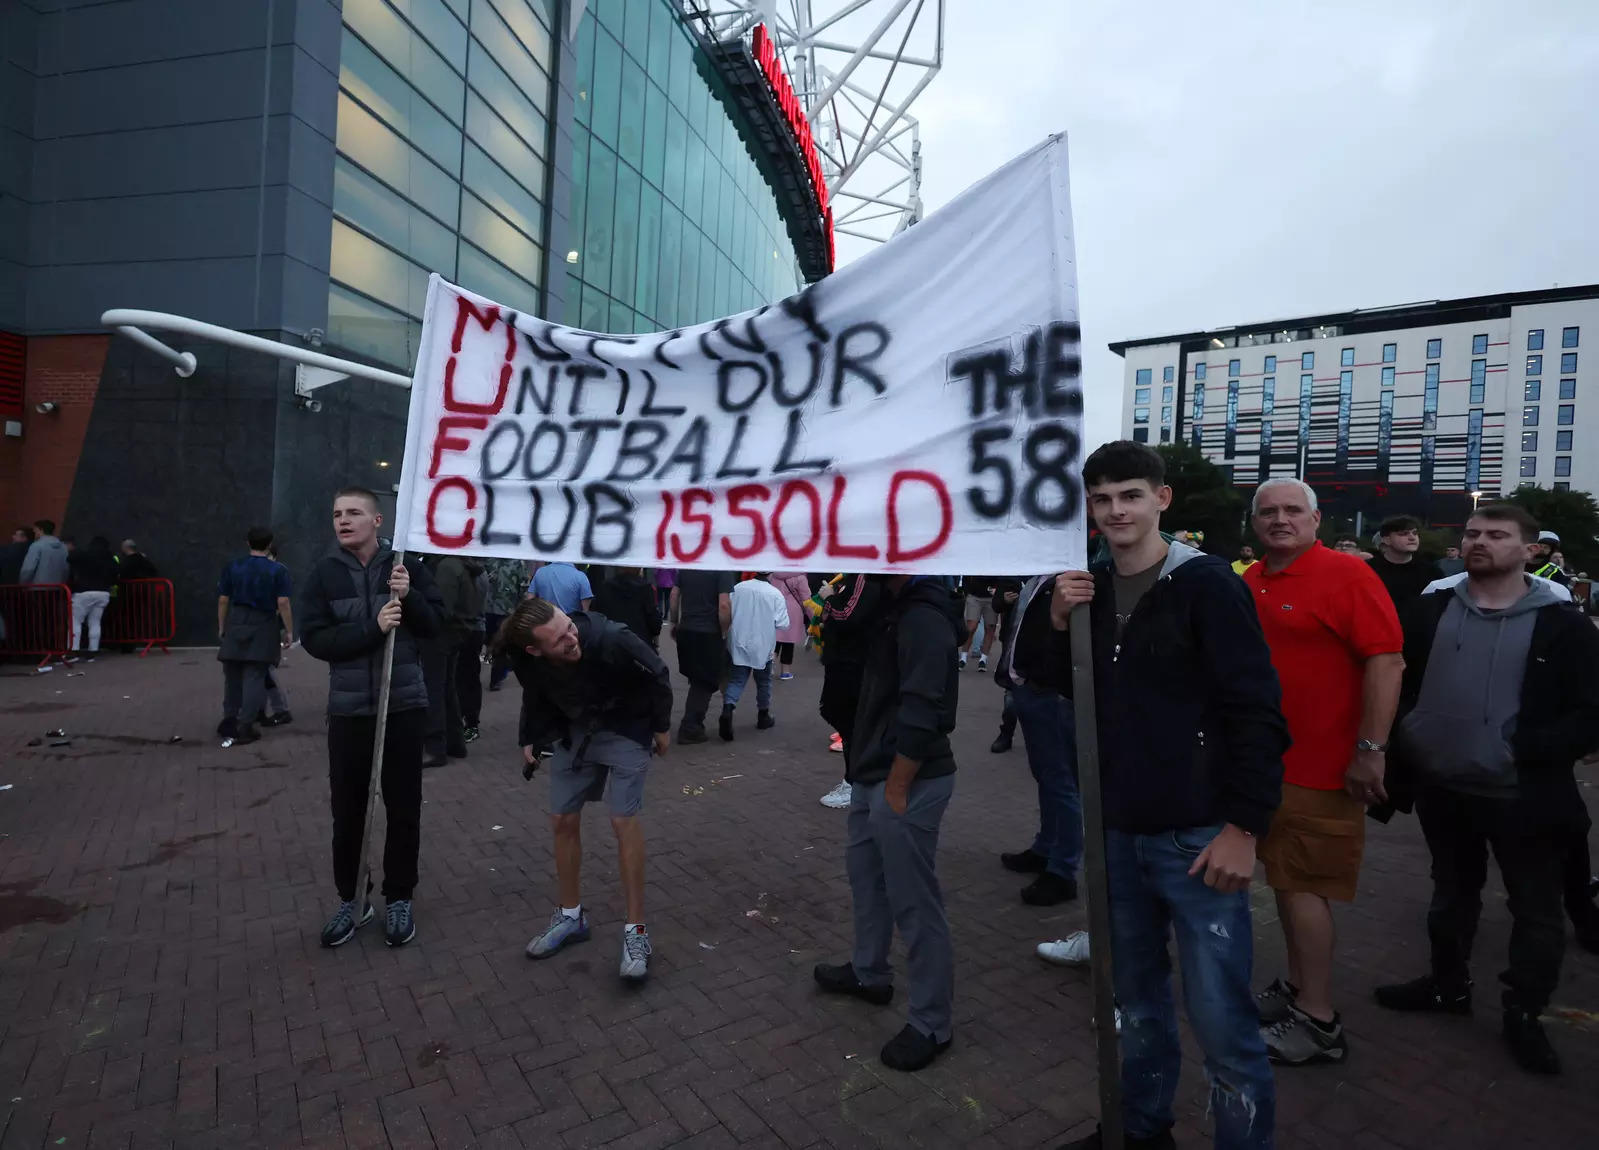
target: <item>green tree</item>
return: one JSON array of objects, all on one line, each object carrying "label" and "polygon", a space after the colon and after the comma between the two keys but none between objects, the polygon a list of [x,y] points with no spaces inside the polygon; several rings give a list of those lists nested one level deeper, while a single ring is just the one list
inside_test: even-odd
[{"label": "green tree", "polygon": [[1173,488],[1173,500],[1170,508],[1162,515],[1161,528],[1169,533],[1180,530],[1204,532],[1204,550],[1231,557],[1242,542],[1246,506],[1243,493],[1232,484],[1226,471],[1207,460],[1199,450],[1186,443],[1160,445],[1157,449],[1166,462],[1166,482]]},{"label": "green tree", "polygon": [[1571,570],[1593,573],[1599,570],[1599,505],[1590,493],[1578,491],[1563,491],[1530,486],[1519,488],[1505,500],[1522,506],[1535,518],[1543,529],[1555,532],[1561,539],[1561,549]]}]

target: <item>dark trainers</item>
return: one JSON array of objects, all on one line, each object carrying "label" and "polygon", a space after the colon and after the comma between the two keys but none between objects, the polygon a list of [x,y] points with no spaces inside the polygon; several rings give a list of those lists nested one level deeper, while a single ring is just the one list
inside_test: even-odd
[{"label": "dark trainers", "polygon": [[1391,1010],[1411,1012],[1436,1012],[1466,1015],[1472,1012],[1470,980],[1463,985],[1449,986],[1441,984],[1430,974],[1405,983],[1377,987],[1373,995],[1379,1005]]},{"label": "dark trainers", "polygon": [[1074,900],[1078,897],[1078,887],[1074,879],[1057,875],[1047,871],[1038,875],[1036,879],[1021,890],[1021,898],[1024,903],[1035,906],[1053,906],[1063,902]]},{"label": "dark trainers", "polygon": [[1001,754],[1009,752],[1012,748],[1013,744],[1012,736],[1002,733],[993,741],[990,747],[990,752],[994,754]]},{"label": "dark trainers", "polygon": [[476,725],[469,725],[464,728],[463,735],[464,742],[469,743],[477,741],[481,736],[480,728]]},{"label": "dark trainers", "polygon": [[233,744],[237,746],[250,744],[260,739],[259,731],[252,725],[245,725],[238,728],[237,732],[233,737]]},{"label": "dark trainers", "polygon": [[759,711],[756,725],[758,730],[766,730],[775,727],[775,720],[768,709]]},{"label": "dark trainers", "polygon": [[882,1063],[892,1069],[907,1072],[919,1071],[929,1065],[952,1044],[950,1039],[939,1042],[908,1024],[882,1048],[880,1056]]},{"label": "dark trainers", "polygon": [[1561,1073],[1560,1059],[1546,1035],[1537,1015],[1517,1007],[1506,1006],[1503,1015],[1503,1036],[1516,1063],[1526,1072],[1547,1075],[1557,1075]]},{"label": "dark trainers", "polygon": [[343,901],[324,927],[321,934],[321,945],[330,948],[340,946],[352,938],[359,927],[363,926],[372,920],[374,913],[371,903],[367,901],[357,920],[355,900]]},{"label": "dark trainers", "polygon": [[821,989],[829,993],[848,995],[859,998],[875,1005],[888,1005],[893,999],[893,985],[868,986],[861,983],[850,963],[836,965],[828,964],[817,964],[812,972],[816,982]]},{"label": "dark trainers", "polygon": [[386,909],[386,944],[391,947],[402,946],[413,940],[416,934],[416,927],[411,908],[411,899],[397,899],[388,901]]},{"label": "dark trainers", "polygon": [[270,727],[276,727],[290,724],[293,720],[292,713],[286,710],[269,716],[262,717],[259,721],[261,726]]},{"label": "dark trainers", "polygon": [[1262,1026],[1271,1026],[1288,1018],[1297,996],[1297,988],[1283,978],[1278,978],[1255,996],[1259,1021]]},{"label": "dark trainers", "polygon": [[708,735],[703,725],[690,726],[684,725],[678,729],[677,741],[679,745],[700,744],[708,741]]},{"label": "dark trainers", "polygon": [[1270,1062],[1281,1065],[1298,1066],[1320,1063],[1341,1063],[1347,1058],[1348,1046],[1342,1030],[1341,1019],[1336,1013],[1330,1027],[1324,1027],[1296,1008],[1290,1007],[1288,1016],[1275,1024],[1261,1028]]},{"label": "dark trainers", "polygon": [[1021,852],[1001,854],[1000,861],[1005,868],[1014,872],[1038,874],[1043,872],[1047,863],[1046,858],[1029,848]]},{"label": "dark trainers", "polygon": [[222,738],[229,739],[234,738],[237,733],[237,724],[234,718],[229,717],[220,721],[216,729],[217,735]]},{"label": "dark trainers", "polygon": [[719,718],[718,731],[720,738],[724,741],[734,741],[733,718],[733,709],[725,706]]},{"label": "dark trainers", "polygon": [[[1125,1150],[1176,1150],[1176,1143],[1169,1129],[1154,1135],[1138,1137],[1129,1134],[1124,1137]],[[1095,1131],[1087,1137],[1063,1144],[1057,1150],[1103,1150],[1104,1144],[1102,1132],[1097,1126]]]}]

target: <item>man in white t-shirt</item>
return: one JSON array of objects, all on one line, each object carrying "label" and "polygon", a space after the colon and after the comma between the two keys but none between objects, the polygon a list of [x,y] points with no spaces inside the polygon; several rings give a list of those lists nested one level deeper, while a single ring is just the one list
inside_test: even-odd
[{"label": "man in white t-shirt", "polygon": [[727,638],[731,664],[719,724],[719,736],[726,742],[734,739],[732,722],[734,710],[753,672],[756,682],[758,714],[757,728],[764,730],[776,725],[771,713],[771,662],[775,651],[777,632],[790,624],[784,595],[768,581],[764,572],[736,584],[731,595],[731,623]]}]

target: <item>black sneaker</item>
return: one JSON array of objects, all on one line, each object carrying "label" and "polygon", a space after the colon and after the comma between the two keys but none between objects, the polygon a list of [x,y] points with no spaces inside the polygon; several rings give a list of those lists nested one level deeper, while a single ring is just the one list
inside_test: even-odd
[{"label": "black sneaker", "polygon": [[729,742],[734,740],[733,721],[733,708],[724,707],[719,718],[718,732],[721,740]]},{"label": "black sneaker", "polygon": [[464,727],[463,738],[466,743],[471,743],[477,741],[481,735],[480,728],[474,724]]},{"label": "black sneaker", "polygon": [[1075,879],[1061,876],[1047,871],[1038,875],[1036,879],[1021,890],[1021,898],[1024,903],[1035,906],[1053,906],[1065,902],[1075,900],[1078,896],[1078,888]]},{"label": "black sneaker", "polygon": [[1001,854],[1000,860],[1005,869],[1018,873],[1038,874],[1044,872],[1047,862],[1046,858],[1029,848],[1021,852]]},{"label": "black sneaker", "polygon": [[994,754],[1002,754],[1012,750],[1013,742],[1012,736],[1002,733],[993,741],[990,747],[990,752]]},{"label": "black sneaker", "polygon": [[758,717],[756,726],[758,730],[766,730],[775,727],[775,720],[769,710],[763,710],[758,712]]},{"label": "black sneaker", "polygon": [[404,946],[416,936],[416,927],[411,908],[411,899],[397,899],[388,901],[386,911],[386,923],[385,942],[390,947]]},{"label": "black sneaker", "polygon": [[1373,995],[1379,1005],[1391,1010],[1410,1012],[1435,1012],[1468,1015],[1472,1012],[1471,985],[1469,980],[1462,985],[1448,986],[1441,984],[1430,974],[1405,983],[1377,987]]},{"label": "black sneaker", "polygon": [[828,993],[841,994],[859,998],[875,1005],[887,1005],[893,1000],[893,985],[868,986],[861,983],[851,964],[816,964],[813,973],[814,979],[820,988]]},{"label": "black sneaker", "polygon": [[886,1067],[904,1072],[916,1072],[928,1066],[952,1044],[950,1039],[939,1042],[908,1024],[881,1049],[880,1058]]},{"label": "black sneaker", "polygon": [[1546,1075],[1559,1075],[1561,1071],[1560,1059],[1546,1035],[1537,1015],[1514,1006],[1506,1006],[1503,1013],[1503,1034],[1513,1058],[1522,1069],[1530,1073]]},{"label": "black sneaker", "polygon": [[677,737],[678,745],[699,744],[708,742],[708,735],[703,725],[697,725],[692,727],[686,726],[680,726]]},{"label": "black sneaker", "polygon": [[357,917],[355,900],[342,901],[321,932],[321,946],[330,948],[340,946],[352,938],[359,927],[363,926],[372,920],[374,912],[370,901],[366,902],[363,909]]},{"label": "black sneaker", "polygon": [[259,720],[260,726],[275,727],[291,724],[293,720],[292,713],[288,710],[264,717]]},{"label": "black sneaker", "polygon": [[[1155,1135],[1140,1137],[1129,1135],[1124,1136],[1124,1147],[1128,1150],[1176,1150],[1176,1143],[1169,1129]],[[1087,1137],[1063,1144],[1057,1150],[1103,1150],[1104,1144],[1102,1132],[1097,1126],[1095,1131]]]},{"label": "black sneaker", "polygon": [[217,725],[216,732],[219,737],[226,739],[230,739],[235,737],[237,733],[237,724],[235,719],[231,718],[225,718]]},{"label": "black sneaker", "polygon": [[237,746],[249,744],[260,740],[260,734],[253,725],[245,725],[237,730],[236,734],[232,736],[234,745]]},{"label": "black sneaker", "polygon": [[431,754],[426,757],[422,763],[423,769],[429,769],[444,767],[449,761],[448,757],[442,754]]}]

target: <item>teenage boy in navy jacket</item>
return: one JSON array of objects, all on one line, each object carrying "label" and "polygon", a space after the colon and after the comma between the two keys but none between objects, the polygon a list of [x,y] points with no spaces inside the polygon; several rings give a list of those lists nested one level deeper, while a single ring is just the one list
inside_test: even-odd
[{"label": "teenage boy in navy jacket", "polygon": [[[1276,674],[1249,594],[1226,561],[1160,537],[1159,518],[1172,501],[1161,457],[1146,445],[1121,440],[1100,447],[1086,460],[1082,474],[1090,511],[1109,545],[1111,564],[1094,572],[1065,572],[1054,581],[1050,614],[1059,659],[1069,661],[1068,627],[1073,606],[1090,605],[1116,997],[1123,1015],[1123,1114],[1128,1148],[1172,1148],[1173,1107],[1181,1061],[1167,941],[1175,930],[1188,1017],[1205,1057],[1217,1148],[1265,1148],[1273,1146],[1274,1086],[1251,989],[1252,928],[1247,889],[1254,870],[1256,846],[1280,800],[1283,754],[1289,744]],[[1098,1131],[1070,1146],[1090,1150],[1102,1145]]]}]

